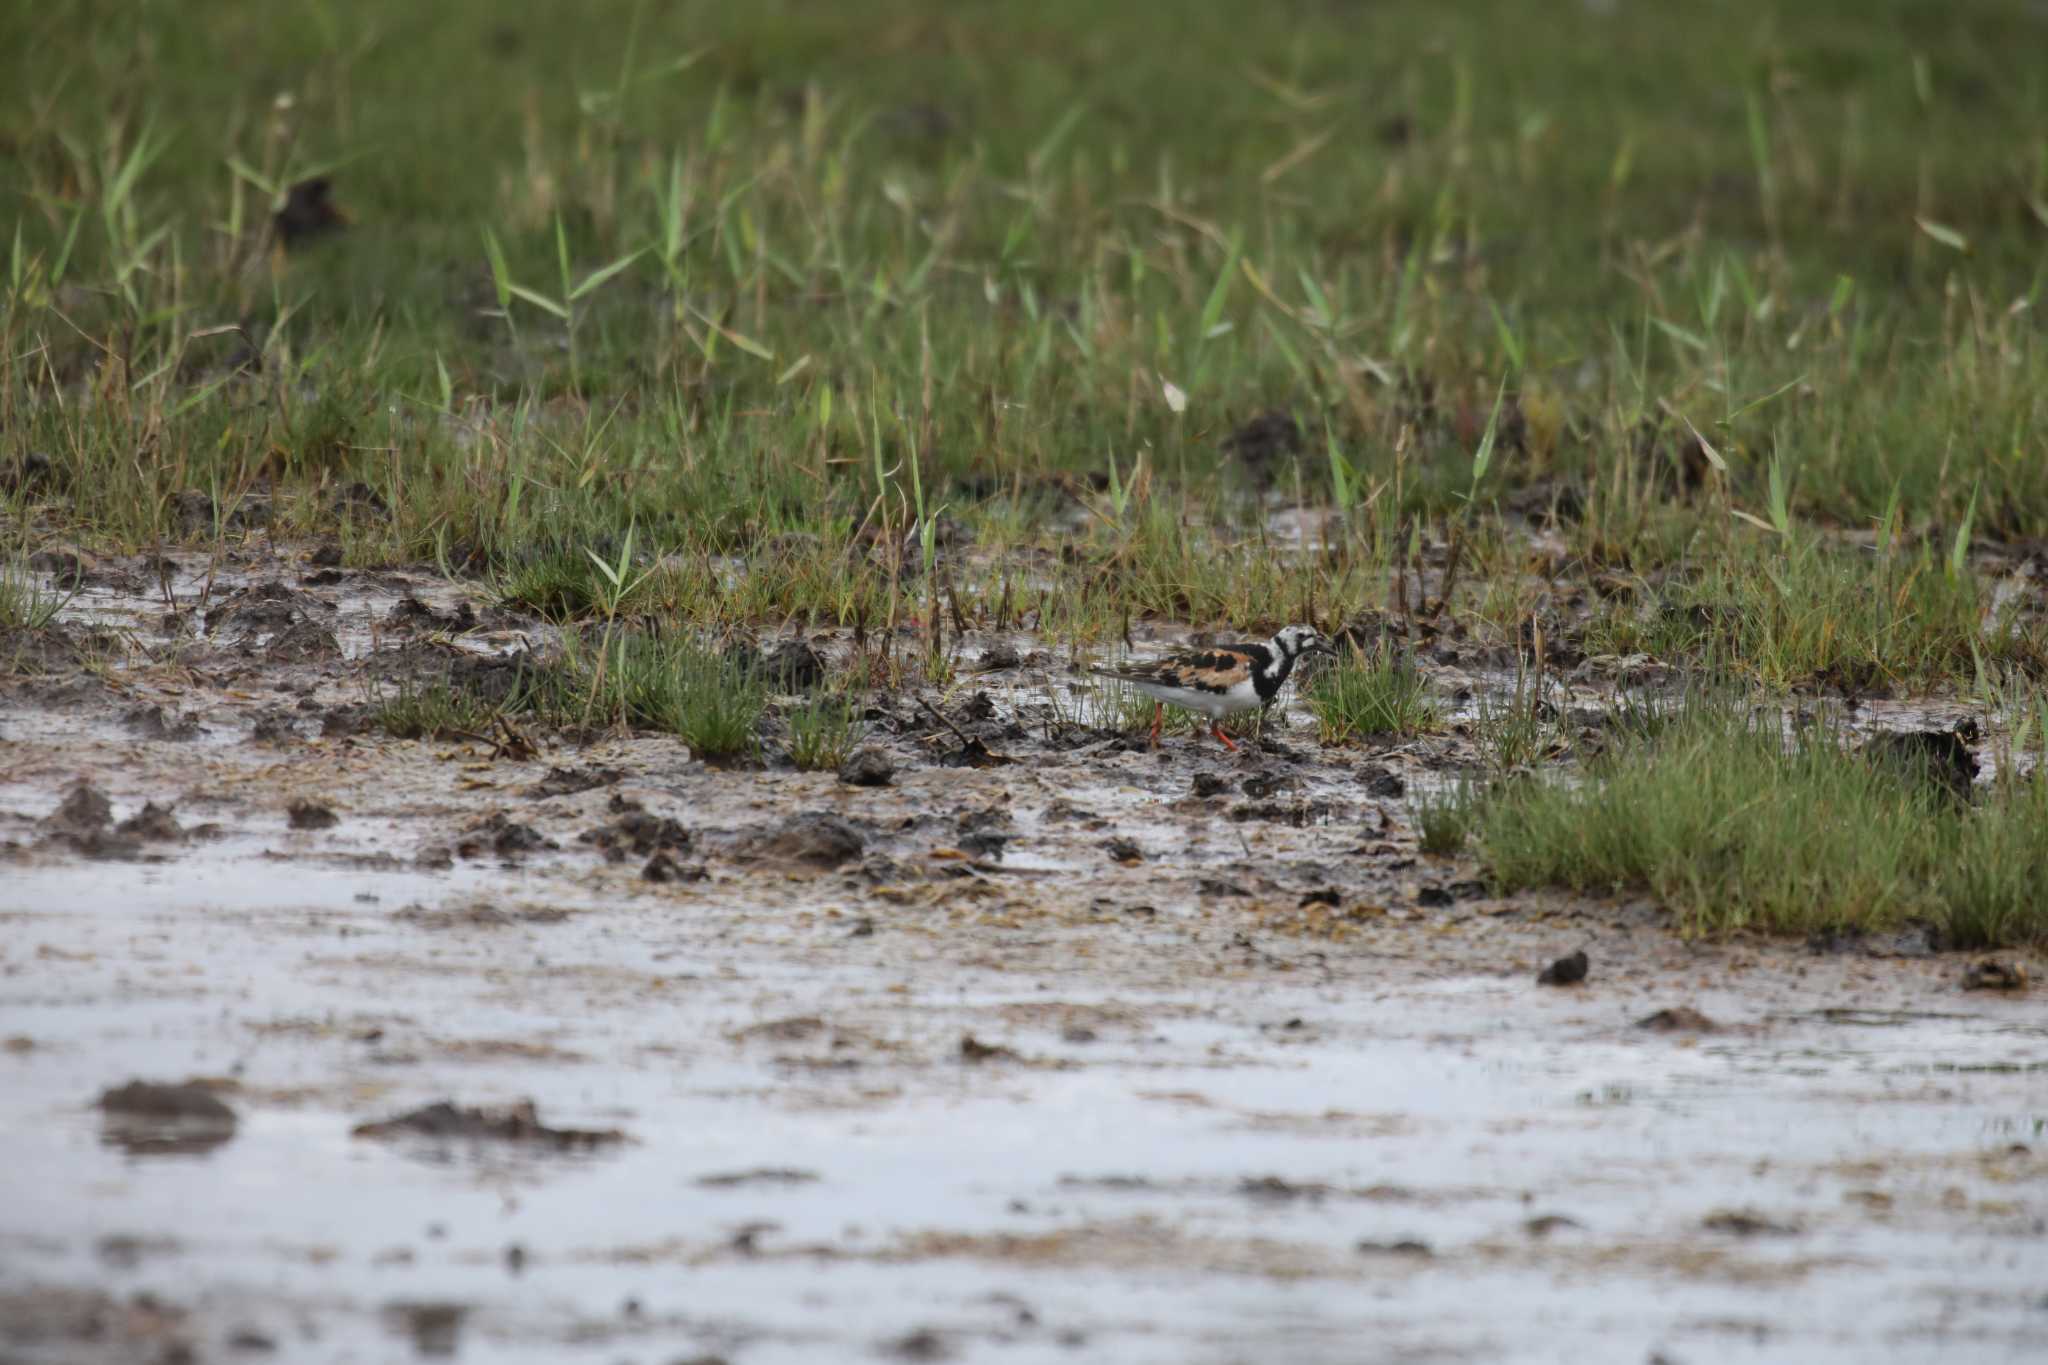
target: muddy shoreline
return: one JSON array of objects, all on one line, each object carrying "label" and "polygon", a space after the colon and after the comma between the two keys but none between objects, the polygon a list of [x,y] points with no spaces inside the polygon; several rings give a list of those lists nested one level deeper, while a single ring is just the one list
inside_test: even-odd
[{"label": "muddy shoreline", "polygon": [[[881,786],[776,765],[705,765],[673,738],[611,735],[519,753],[490,737],[394,741],[360,724],[378,689],[547,647],[547,632],[420,572],[359,573],[301,559],[96,565],[39,658],[0,689],[0,1143],[7,1217],[0,1243],[0,1354],[19,1361],[300,1359],[1237,1361],[1549,1359],[1596,1340],[1621,1359],[2005,1359],[2048,1348],[2037,1248],[2048,1227],[2048,1024],[2035,993],[1961,989],[1968,960],[1916,942],[1683,941],[1649,905],[1489,894],[1472,864],[1419,853],[1409,799],[1457,770],[1459,739],[1323,750],[1296,709],[1235,757],[1176,734],[1160,752],[1088,724],[1060,661],[965,676],[947,695],[877,701],[867,739],[895,771]],[[134,1080],[195,1087],[234,1115],[180,1148],[140,1143],[99,1101]],[[1544,965],[1583,948],[1583,984],[1539,987]],[[447,1101],[432,1122],[375,1130]]]}]

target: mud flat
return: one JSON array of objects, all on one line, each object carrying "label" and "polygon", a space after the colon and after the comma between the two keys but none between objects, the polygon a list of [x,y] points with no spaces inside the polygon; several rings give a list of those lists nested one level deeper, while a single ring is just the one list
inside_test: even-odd
[{"label": "mud flat", "polygon": [[[1652,905],[1490,895],[1470,864],[1419,855],[1404,793],[1432,780],[1430,748],[1320,750],[1298,715],[1237,757],[1177,739],[1155,754],[1110,733],[1063,733],[1032,708],[1063,679],[1009,675],[988,688],[877,703],[869,740],[895,772],[879,786],[773,766],[707,766],[670,738],[615,736],[518,755],[487,738],[399,742],[352,725],[377,679],[418,658],[494,660],[538,644],[538,630],[464,606],[425,574],[266,590],[270,566],[247,565],[244,624],[154,621],[147,594],[107,587],[66,609],[67,641],[108,634],[0,691],[0,1356],[11,1361],[445,1358],[550,1361],[1993,1360],[2048,1352],[2048,1015],[2027,992],[1962,989],[1966,961],[1911,943],[1685,942]],[[1584,982],[1539,987],[1545,965],[1583,949]]]}]

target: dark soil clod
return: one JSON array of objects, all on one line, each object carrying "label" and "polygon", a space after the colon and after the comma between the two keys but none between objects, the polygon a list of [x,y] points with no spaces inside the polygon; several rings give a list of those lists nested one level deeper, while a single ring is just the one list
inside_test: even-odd
[{"label": "dark soil clod", "polygon": [[533,1143],[567,1150],[599,1147],[625,1141],[625,1133],[614,1129],[599,1130],[557,1129],[539,1121],[533,1101],[523,1100],[501,1108],[460,1107],[448,1101],[440,1101],[389,1119],[361,1124],[352,1129],[352,1136],[379,1139],[413,1137],[443,1140]]},{"label": "dark soil clod", "polygon": [[746,844],[746,851],[755,858],[802,864],[825,868],[834,868],[859,858],[866,844],[861,832],[840,817],[819,812],[794,815],[775,828],[756,833]]},{"label": "dark soil clod", "polygon": [[1549,986],[1567,986],[1580,984],[1587,979],[1589,968],[1589,957],[1583,949],[1566,956],[1556,959],[1537,976],[1537,984]]},{"label": "dark soil clod", "polygon": [[203,1084],[191,1081],[173,1084],[136,1080],[102,1093],[97,1102],[103,1116],[102,1141],[137,1156],[200,1155],[216,1149],[234,1136],[238,1122],[236,1112]]},{"label": "dark soil clod", "polygon": [[1751,1210],[1721,1210],[1709,1214],[1702,1221],[1701,1227],[1706,1231],[1724,1233],[1740,1237],[1797,1235],[1798,1228],[1768,1218],[1762,1214]]},{"label": "dark soil clod", "polygon": [[844,784],[860,787],[880,787],[890,785],[896,772],[895,766],[885,753],[875,748],[863,748],[849,755],[838,770],[838,780]]},{"label": "dark soil clod", "polygon": [[1636,1021],[1636,1027],[1652,1032],[1671,1033],[1706,1033],[1718,1030],[1719,1024],[1701,1012],[1688,1006],[1677,1006],[1661,1009]]},{"label": "dark soil clod", "polygon": [[295,830],[323,830],[331,828],[339,823],[339,818],[331,807],[311,799],[299,799],[288,803],[287,810],[289,827]]},{"label": "dark soil clod", "polygon": [[995,1061],[1017,1061],[1022,1059],[1015,1051],[1005,1046],[982,1043],[970,1033],[963,1034],[959,1046],[959,1056],[964,1063],[979,1064]]}]

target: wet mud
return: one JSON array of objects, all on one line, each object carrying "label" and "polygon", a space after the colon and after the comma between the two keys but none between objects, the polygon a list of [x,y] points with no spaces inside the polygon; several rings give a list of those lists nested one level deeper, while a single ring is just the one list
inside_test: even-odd
[{"label": "wet mud", "polygon": [[[861,752],[840,771],[702,763],[669,736],[538,737],[530,755],[482,740],[392,740],[361,722],[392,679],[490,673],[549,634],[422,573],[358,573],[300,558],[98,565],[54,632],[0,686],[0,1358],[18,1362],[296,1360],[791,1361],[2002,1360],[2048,1351],[2048,1017],[2028,954],[1966,958],[1915,945],[1682,940],[1650,904],[1491,894],[1473,864],[1420,853],[1408,801],[1456,771],[1458,737],[1325,750],[1291,709],[1236,756],[1176,734],[1159,750],[1094,723],[1078,682],[1018,638],[974,642],[998,666],[945,695],[874,699]],[[777,655],[793,687],[833,659],[829,640]]]}]

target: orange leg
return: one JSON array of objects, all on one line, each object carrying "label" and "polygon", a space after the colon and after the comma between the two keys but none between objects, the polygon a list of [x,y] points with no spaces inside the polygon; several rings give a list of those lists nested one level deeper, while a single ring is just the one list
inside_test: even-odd
[{"label": "orange leg", "polygon": [[1155,714],[1150,733],[1150,745],[1154,748],[1158,748],[1163,720],[1163,703],[1155,702]]},{"label": "orange leg", "polygon": [[1238,746],[1221,730],[1220,721],[1212,721],[1212,735],[1233,753],[1238,752]]}]

